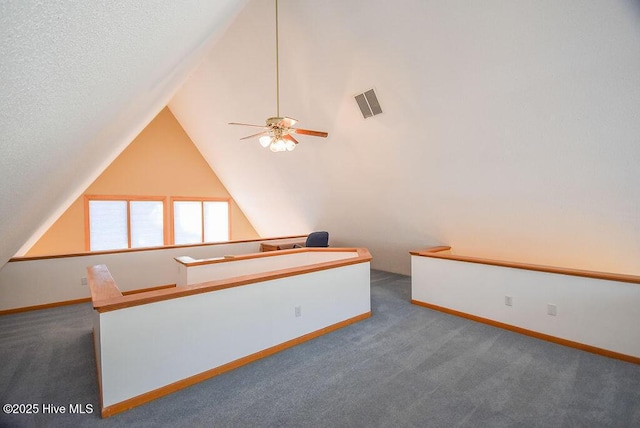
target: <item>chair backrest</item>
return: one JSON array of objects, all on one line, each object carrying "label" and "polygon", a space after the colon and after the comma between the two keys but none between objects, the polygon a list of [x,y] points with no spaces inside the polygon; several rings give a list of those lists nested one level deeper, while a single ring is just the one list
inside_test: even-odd
[{"label": "chair backrest", "polygon": [[312,232],[308,235],[305,246],[308,247],[328,247],[329,233],[325,231],[319,231],[315,232]]}]

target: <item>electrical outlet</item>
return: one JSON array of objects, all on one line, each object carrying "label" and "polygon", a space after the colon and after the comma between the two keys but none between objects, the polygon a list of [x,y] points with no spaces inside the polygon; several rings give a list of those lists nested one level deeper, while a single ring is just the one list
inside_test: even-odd
[{"label": "electrical outlet", "polygon": [[508,306],[512,306],[513,304],[513,300],[512,296],[505,296],[504,301],[505,305]]},{"label": "electrical outlet", "polygon": [[547,307],[547,311],[548,315],[552,316],[556,316],[557,314],[557,306],[554,304],[548,304]]},{"label": "electrical outlet", "polygon": [[301,306],[296,306],[294,309],[295,317],[301,317]]},{"label": "electrical outlet", "polygon": [[88,285],[88,282],[86,277],[81,277],[81,285]]}]

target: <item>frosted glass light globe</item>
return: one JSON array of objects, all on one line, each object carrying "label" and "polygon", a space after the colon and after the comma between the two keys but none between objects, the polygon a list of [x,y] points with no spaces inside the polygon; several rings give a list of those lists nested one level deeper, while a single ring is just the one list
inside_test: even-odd
[{"label": "frosted glass light globe", "polygon": [[269,146],[271,143],[271,137],[266,135],[259,138],[259,140],[260,144],[265,148]]}]

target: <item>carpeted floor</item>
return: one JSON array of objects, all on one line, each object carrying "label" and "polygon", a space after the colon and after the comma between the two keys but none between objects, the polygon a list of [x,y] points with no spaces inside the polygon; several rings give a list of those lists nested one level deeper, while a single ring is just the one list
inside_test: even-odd
[{"label": "carpeted floor", "polygon": [[[559,346],[410,304],[410,277],[372,270],[372,317],[366,320],[102,421],[99,416],[98,392],[92,343],[90,304],[84,304],[0,317],[0,404],[38,404],[39,414],[8,415],[0,412],[0,427],[130,427],[566,427],[640,427],[640,366]],[[69,413],[70,405],[81,405],[85,414]],[[50,413],[63,407],[66,413]]]}]

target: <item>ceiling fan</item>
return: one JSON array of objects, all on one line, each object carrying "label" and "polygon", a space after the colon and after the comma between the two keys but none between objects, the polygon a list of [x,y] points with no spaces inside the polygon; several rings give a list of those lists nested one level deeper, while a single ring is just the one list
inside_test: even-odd
[{"label": "ceiling fan", "polygon": [[278,0],[275,0],[275,14],[276,56],[276,116],[268,118],[265,125],[256,125],[232,122],[228,124],[235,125],[258,127],[263,129],[261,132],[241,138],[242,140],[259,137],[260,144],[264,147],[269,147],[271,151],[275,152],[284,151],[290,151],[294,149],[299,142],[291,134],[297,134],[321,137],[327,137],[329,133],[325,132],[292,127],[297,123],[296,119],[280,116],[279,85],[279,63],[278,40]]}]

